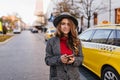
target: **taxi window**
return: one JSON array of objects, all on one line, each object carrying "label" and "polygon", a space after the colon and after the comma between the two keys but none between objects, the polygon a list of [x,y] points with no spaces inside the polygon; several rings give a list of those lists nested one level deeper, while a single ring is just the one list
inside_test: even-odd
[{"label": "taxi window", "polygon": [[117,34],[116,45],[119,46],[120,46],[120,30],[117,30]]},{"label": "taxi window", "polygon": [[88,42],[89,41],[91,36],[94,31],[95,30],[89,30],[85,32],[80,35],[79,38],[83,41],[84,41]]},{"label": "taxi window", "polygon": [[115,45],[115,41],[116,35],[115,34],[115,30],[111,30],[113,31],[111,32],[109,37],[107,41],[107,44],[114,45]]},{"label": "taxi window", "polygon": [[91,38],[91,42],[100,43],[106,43],[109,36],[112,30],[106,30],[102,29],[100,30],[96,30],[94,34],[92,40]]}]

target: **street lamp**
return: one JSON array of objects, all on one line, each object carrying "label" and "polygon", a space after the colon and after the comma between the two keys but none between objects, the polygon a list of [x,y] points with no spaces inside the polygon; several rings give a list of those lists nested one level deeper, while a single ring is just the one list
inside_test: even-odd
[{"label": "street lamp", "polygon": [[109,0],[109,22],[111,22],[111,0]]},{"label": "street lamp", "polygon": [[72,6],[73,4],[73,0],[72,1]]}]

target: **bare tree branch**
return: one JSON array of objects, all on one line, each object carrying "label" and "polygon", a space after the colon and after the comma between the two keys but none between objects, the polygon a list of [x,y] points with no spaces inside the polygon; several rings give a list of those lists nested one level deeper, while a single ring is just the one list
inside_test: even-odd
[{"label": "bare tree branch", "polygon": [[56,8],[53,9],[57,9],[55,10],[59,13],[64,12],[68,12],[72,14],[74,16],[78,18],[81,18],[79,17],[84,16],[84,18],[88,20],[88,29],[90,26],[90,21],[93,16],[93,15],[95,12],[99,14],[105,12],[105,10],[108,8],[104,5],[100,5],[102,4],[100,2],[98,6],[97,0],[56,0],[58,1],[54,0],[52,1],[56,1]]}]

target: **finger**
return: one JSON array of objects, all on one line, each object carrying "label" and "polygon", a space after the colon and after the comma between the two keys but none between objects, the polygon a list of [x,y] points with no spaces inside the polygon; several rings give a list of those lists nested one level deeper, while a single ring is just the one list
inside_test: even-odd
[{"label": "finger", "polygon": [[68,64],[72,64],[74,62],[70,61],[68,62],[66,63]]},{"label": "finger", "polygon": [[73,54],[71,55],[69,55],[69,57],[74,56]]}]

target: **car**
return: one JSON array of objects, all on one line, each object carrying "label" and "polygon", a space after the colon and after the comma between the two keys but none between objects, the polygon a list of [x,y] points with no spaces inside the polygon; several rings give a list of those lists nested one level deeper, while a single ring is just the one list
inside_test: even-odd
[{"label": "car", "polygon": [[18,28],[14,28],[13,31],[14,34],[20,34],[21,32],[21,28],[17,27]]},{"label": "car", "polygon": [[56,28],[55,27],[51,27],[46,29],[48,30],[45,32],[45,36],[43,37],[45,37],[45,41],[46,41],[53,37],[54,36],[56,36],[54,34],[56,30]]},{"label": "car", "polygon": [[38,30],[36,28],[32,28],[31,31],[33,33],[38,33]]},{"label": "car", "polygon": [[94,28],[90,28],[81,33],[78,37],[81,41],[82,46],[82,50],[84,57],[83,64],[81,64],[90,70],[94,73],[99,77],[100,77],[101,80],[120,80],[120,24],[109,24],[107,25],[98,25],[95,27]]}]

